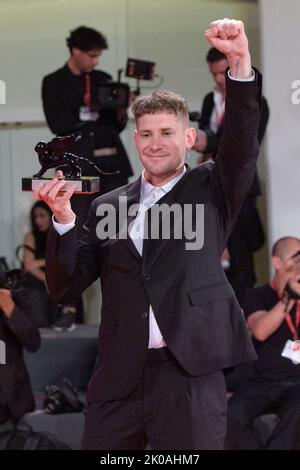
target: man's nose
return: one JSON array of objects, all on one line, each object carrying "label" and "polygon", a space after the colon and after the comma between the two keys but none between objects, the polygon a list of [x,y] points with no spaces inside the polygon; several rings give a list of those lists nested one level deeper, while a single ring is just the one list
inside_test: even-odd
[{"label": "man's nose", "polygon": [[160,137],[156,136],[153,136],[151,140],[150,145],[152,150],[157,151],[161,146],[161,144]]},{"label": "man's nose", "polygon": [[222,84],[225,80],[224,74],[222,73],[220,73],[216,75],[216,80],[218,84]]}]

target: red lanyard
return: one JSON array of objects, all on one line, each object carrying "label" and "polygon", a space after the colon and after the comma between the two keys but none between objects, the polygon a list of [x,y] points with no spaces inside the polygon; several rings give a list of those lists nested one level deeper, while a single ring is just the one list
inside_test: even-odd
[{"label": "red lanyard", "polygon": [[84,106],[90,106],[91,102],[91,83],[90,74],[86,74],[85,77],[85,92],[83,100]]},{"label": "red lanyard", "polygon": [[[291,317],[290,313],[286,314],[285,318],[287,325],[291,332],[293,336],[294,341],[298,339],[299,338],[298,333],[298,327],[300,323],[300,302],[296,300],[296,317],[295,326],[294,324]],[[280,300],[282,297],[282,295],[279,295],[279,293],[276,288],[274,283],[274,279],[273,279],[271,284],[273,289],[276,290],[277,294]]]}]

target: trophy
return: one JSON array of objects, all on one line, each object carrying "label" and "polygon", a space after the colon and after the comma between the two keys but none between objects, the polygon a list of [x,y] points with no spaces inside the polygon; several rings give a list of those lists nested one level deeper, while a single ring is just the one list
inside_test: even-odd
[{"label": "trophy", "polygon": [[76,187],[75,193],[90,194],[99,192],[100,188],[100,178],[93,176],[81,176],[80,160],[86,162],[97,170],[99,174],[108,175],[118,174],[118,171],[108,173],[101,170],[93,162],[86,158],[78,156],[67,151],[68,147],[81,140],[81,133],[69,135],[68,136],[56,137],[47,143],[42,141],[37,144],[34,149],[37,154],[41,168],[39,172],[30,177],[26,177],[22,178],[22,191],[33,191],[41,184],[53,178],[43,176],[48,169],[54,168],[63,172],[66,183],[60,190],[65,192],[71,185]]}]

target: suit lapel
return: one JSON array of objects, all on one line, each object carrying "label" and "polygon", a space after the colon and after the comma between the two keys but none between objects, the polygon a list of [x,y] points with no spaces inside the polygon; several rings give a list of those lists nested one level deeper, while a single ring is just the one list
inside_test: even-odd
[{"label": "suit lapel", "polygon": [[[144,240],[143,247],[143,271],[149,271],[151,268],[158,260],[163,254],[165,250],[167,245],[171,241],[168,239],[151,239],[151,215],[153,212],[152,208],[146,212],[151,212],[147,215],[150,218],[148,238]],[[154,205],[158,206],[164,204],[170,206],[176,202],[180,204],[184,202],[181,196],[181,190],[185,182],[186,177],[190,171],[190,169],[187,165],[187,170],[183,177],[179,180],[175,186]],[[171,226],[170,235],[170,239],[172,240],[174,233],[174,226]],[[159,229],[158,233],[161,234],[162,227],[161,220],[159,224]]]},{"label": "suit lapel", "polygon": [[132,254],[141,261],[141,257],[128,233],[128,227],[130,223],[134,220],[135,216],[128,216],[128,212],[134,204],[139,204],[140,200],[141,177],[133,183],[119,195],[127,198],[127,214],[126,227],[124,227],[126,231],[126,239],[123,238],[122,241]]}]

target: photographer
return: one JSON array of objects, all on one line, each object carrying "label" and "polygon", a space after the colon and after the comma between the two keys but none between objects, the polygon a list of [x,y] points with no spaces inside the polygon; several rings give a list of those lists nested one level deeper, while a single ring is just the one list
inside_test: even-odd
[{"label": "photographer", "polygon": [[265,449],[300,450],[300,366],[292,362],[290,358],[281,356],[287,340],[297,341],[299,337],[300,323],[300,240],[292,237],[285,237],[278,240],[275,244],[272,251],[272,263],[276,273],[271,283],[251,290],[245,298],[244,309],[248,325],[253,335],[258,359],[254,365],[254,373],[243,387],[236,392],[229,401],[228,408],[228,430],[226,442],[226,449],[261,449],[262,445],[257,431],[253,426],[253,422],[257,417],[270,412],[277,413],[280,419],[266,445]]},{"label": "photographer", "polygon": [[[72,207],[78,218],[79,227],[81,227],[86,217],[89,206],[94,198],[123,185],[127,184],[129,176],[133,174],[129,160],[118,133],[125,128],[127,121],[127,111],[125,107],[116,110],[104,109],[96,109],[99,86],[112,80],[112,76],[102,71],[94,70],[98,63],[103,50],[109,48],[106,39],[99,31],[82,26],[72,31],[67,40],[70,56],[66,64],[62,68],[43,78],[42,91],[42,97],[44,110],[48,125],[54,134],[61,136],[80,131],[82,137],[81,141],[73,147],[70,151],[80,156],[90,159],[102,170],[106,172],[119,171],[119,174],[108,176],[101,175],[100,192],[92,195],[75,195],[72,199]],[[99,176],[98,171],[87,164],[82,164],[82,176]]]},{"label": "photographer", "polygon": [[[34,399],[28,374],[23,356],[23,348],[33,353],[39,349],[41,341],[39,331],[30,318],[28,311],[26,295],[22,289],[15,290],[11,290],[4,288],[0,288],[0,338],[5,344],[6,359],[5,364],[0,364],[0,433],[7,422],[11,421],[16,422],[26,413],[31,411],[35,408]],[[3,281],[4,275],[0,273],[1,277],[0,281],[0,285],[6,285]]]}]

